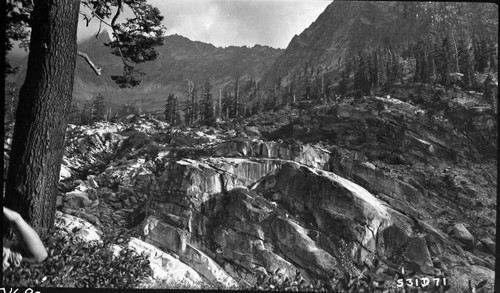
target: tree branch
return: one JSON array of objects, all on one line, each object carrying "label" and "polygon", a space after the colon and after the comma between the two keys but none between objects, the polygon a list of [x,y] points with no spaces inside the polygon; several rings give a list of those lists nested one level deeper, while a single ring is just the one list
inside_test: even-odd
[{"label": "tree branch", "polygon": [[104,20],[103,18],[99,16],[95,10],[86,2],[82,2],[84,6],[85,5],[88,8],[93,12],[93,17],[95,17],[101,21],[103,23],[109,26],[110,27],[112,27],[112,25]]},{"label": "tree branch", "polygon": [[[111,23],[106,22],[103,18],[98,15],[95,10],[91,7],[89,3],[85,2],[82,3],[93,12],[93,16],[95,16],[100,22],[105,24],[111,28],[113,32],[113,37],[114,35],[115,39],[119,41],[118,34],[117,36],[116,29],[116,22],[123,8],[123,5],[122,0],[118,0],[118,7],[116,13],[113,18]],[[127,64],[125,59],[119,46],[117,49],[120,55],[122,62],[126,68]],[[101,26],[100,25],[99,32],[101,28]],[[89,62],[88,58],[86,60]],[[98,75],[100,74],[99,72]]]},{"label": "tree branch", "polygon": [[122,9],[123,2],[122,4],[122,0],[118,0],[118,6],[117,11],[115,15],[112,20],[111,25],[113,29],[115,28],[116,24],[116,22],[123,8]]},{"label": "tree branch", "polygon": [[97,75],[100,76],[101,74],[102,69],[98,67],[96,67],[90,59],[87,54],[80,52],[78,52],[78,55],[84,58]]}]

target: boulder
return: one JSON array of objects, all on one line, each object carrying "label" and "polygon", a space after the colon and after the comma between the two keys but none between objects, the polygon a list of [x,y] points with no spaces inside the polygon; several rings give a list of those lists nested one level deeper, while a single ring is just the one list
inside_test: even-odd
[{"label": "boulder", "polygon": [[419,266],[422,273],[427,274],[432,274],[433,270],[433,264],[426,242],[424,238],[416,237],[412,237],[409,241],[408,246],[404,254],[411,262]]},{"label": "boulder", "polygon": [[77,209],[87,207],[91,205],[92,204],[92,200],[88,197],[87,193],[78,191],[73,191],[65,194],[64,198],[65,204],[68,207],[72,209]]},{"label": "boulder", "polygon": [[90,175],[87,177],[88,185],[89,187],[95,189],[97,189],[99,186],[96,181],[94,175]]},{"label": "boulder", "polygon": [[453,226],[452,231],[452,235],[465,245],[466,248],[473,248],[474,244],[474,238],[472,234],[466,229],[465,225],[461,223],[458,223]]},{"label": "boulder", "polygon": [[[96,216],[92,214],[86,213],[85,211],[77,210],[65,207],[62,211],[65,214],[72,215],[90,222],[90,223],[94,225],[99,229],[103,228],[101,227],[103,226],[99,218]],[[101,230],[97,231],[102,234]]]},{"label": "boulder", "polygon": [[246,126],[245,129],[245,133],[246,133],[248,137],[253,138],[261,138],[262,136],[262,135],[259,131],[257,127],[253,126]]},{"label": "boulder", "polygon": [[69,179],[72,175],[70,170],[67,166],[63,165],[61,165],[59,180],[62,181]]},{"label": "boulder", "polygon": [[484,237],[479,239],[480,243],[482,243],[484,247],[485,247],[488,252],[494,255],[496,255],[496,242],[492,240],[488,237]]},{"label": "boulder", "polygon": [[457,287],[468,288],[469,284],[469,281],[471,281],[472,285],[476,285],[480,282],[484,280],[488,280],[484,288],[485,288],[483,292],[494,292],[495,270],[490,269],[479,265],[471,265],[466,267],[464,266],[456,266],[450,268],[450,276],[452,276],[452,281],[455,281],[455,286]]},{"label": "boulder", "polygon": [[55,226],[60,229],[76,236],[85,241],[102,241],[101,238],[102,232],[95,228],[95,226],[83,219],[60,211],[56,211],[55,220]]},{"label": "boulder", "polygon": [[495,264],[491,263],[490,263],[485,259],[479,257],[472,253],[468,251],[465,252],[467,257],[471,262],[471,263],[475,265],[479,265],[490,269],[493,270],[495,270]]},{"label": "boulder", "polygon": [[87,190],[87,192],[89,199],[93,201],[97,199],[98,198],[97,194],[98,196],[98,190],[91,188]]}]

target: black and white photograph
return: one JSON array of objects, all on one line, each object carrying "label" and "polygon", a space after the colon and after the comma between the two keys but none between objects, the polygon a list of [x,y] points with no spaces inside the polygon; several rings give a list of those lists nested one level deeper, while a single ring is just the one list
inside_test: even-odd
[{"label": "black and white photograph", "polygon": [[183,290],[214,291],[289,291],[371,293],[491,293],[500,291],[495,277],[497,228],[498,6],[497,2],[272,0],[5,0],[5,44],[3,122],[3,267],[1,293],[84,292],[155,292]]}]

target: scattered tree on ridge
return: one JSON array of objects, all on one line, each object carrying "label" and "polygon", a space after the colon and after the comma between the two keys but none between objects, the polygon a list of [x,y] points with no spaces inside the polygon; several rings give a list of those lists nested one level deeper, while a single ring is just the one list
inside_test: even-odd
[{"label": "scattered tree on ridge", "polygon": [[180,123],[180,117],[179,112],[178,99],[175,95],[171,94],[169,94],[167,98],[167,102],[165,105],[165,109],[164,113],[165,117],[165,121],[167,122],[171,125],[176,125]]},{"label": "scattered tree on ridge", "polygon": [[208,121],[214,118],[213,103],[212,95],[211,91],[212,87],[208,79],[207,80],[204,85],[202,94],[201,103],[202,103],[201,108],[201,119],[204,121]]}]

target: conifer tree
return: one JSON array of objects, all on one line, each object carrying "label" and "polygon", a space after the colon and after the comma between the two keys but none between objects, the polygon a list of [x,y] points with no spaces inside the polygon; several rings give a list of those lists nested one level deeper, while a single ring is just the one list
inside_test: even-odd
[{"label": "conifer tree", "polygon": [[239,75],[235,78],[234,97],[234,115],[235,117],[239,117],[240,111],[239,112],[240,103],[239,98],[240,100],[240,88],[239,79]]},{"label": "conifer tree", "polygon": [[472,58],[470,50],[465,40],[464,39],[460,39],[457,46],[458,46],[459,56],[459,72],[465,75],[463,76],[462,80],[463,84],[467,87],[470,86],[472,79],[473,73],[473,69]]},{"label": "conifer tree", "polygon": [[348,85],[349,79],[349,74],[346,66],[341,72],[341,77],[339,82],[338,89],[340,95],[345,95],[347,92]]},{"label": "conifer tree", "polygon": [[377,50],[373,51],[371,59],[370,68],[369,75],[370,73],[370,85],[373,87],[378,87],[379,85],[379,55]]},{"label": "conifer tree", "polygon": [[234,117],[234,102],[232,97],[225,89],[222,93],[222,115],[224,118],[225,119],[229,119]]},{"label": "conifer tree", "polygon": [[172,125],[176,125],[179,123],[178,119],[179,115],[178,110],[178,101],[177,97],[172,94],[168,94],[170,95],[167,98],[167,102],[165,105],[165,113],[164,111],[165,117],[165,121]]},{"label": "conifer tree", "polygon": [[332,82],[331,78],[327,78],[328,76],[329,75],[325,75],[324,78],[324,90],[325,102],[329,102],[332,95]]},{"label": "conifer tree", "polygon": [[430,38],[428,38],[427,43],[427,57],[426,55],[427,62],[427,71],[425,75],[424,82],[431,82],[431,80],[435,80],[436,72],[436,68],[434,56],[435,48],[433,40]]},{"label": "conifer tree", "polygon": [[360,51],[358,54],[358,66],[355,72],[354,79],[354,87],[359,90],[360,90],[365,94],[369,94],[370,90],[370,84],[368,74],[369,70],[368,61],[366,57],[365,53]]},{"label": "conifer tree", "polygon": [[419,40],[416,45],[415,52],[416,67],[415,70],[414,79],[415,81],[426,82],[428,79],[428,74],[429,70],[428,65],[428,56],[427,58],[428,51],[426,46],[423,40]]},{"label": "conifer tree", "polygon": [[88,101],[83,103],[83,108],[81,112],[81,116],[80,120],[82,125],[87,125],[91,123],[92,121],[92,105],[90,101]]},{"label": "conifer tree", "polygon": [[312,66],[311,68],[311,72],[309,69],[309,65],[310,64],[306,63],[304,68],[303,79],[303,99],[308,100],[311,98],[311,94],[312,88],[311,83],[312,73],[311,75],[312,70]]},{"label": "conifer tree", "polygon": [[439,67],[440,83],[444,85],[448,85],[448,78],[450,71],[451,62],[450,61],[450,45],[449,40],[447,37],[443,39],[441,46],[440,54],[438,55],[439,61],[440,66]]},{"label": "conifer tree", "polygon": [[475,37],[474,39],[473,37],[474,49],[475,70],[481,73],[484,73],[488,67],[488,63],[490,59],[490,52],[488,39],[486,38],[478,39],[480,38]]},{"label": "conifer tree", "polygon": [[282,79],[278,78],[275,80],[274,87],[273,95],[271,103],[272,102],[271,108],[272,107],[274,108],[282,104],[282,100],[281,102],[282,97],[281,80]]},{"label": "conifer tree", "polygon": [[207,80],[204,85],[202,93],[201,110],[201,119],[205,121],[208,121],[214,118],[213,113],[213,102],[212,95],[211,91],[212,87],[208,79]]},{"label": "conifer tree", "polygon": [[197,87],[193,87],[192,96],[192,123],[199,121],[200,117],[200,105],[198,99],[198,92]]},{"label": "conifer tree", "polygon": [[389,50],[387,54],[386,67],[386,73],[387,77],[386,84],[388,85],[392,85],[396,83],[399,79],[401,74],[400,71],[399,58],[398,53],[394,50]]},{"label": "conifer tree", "polygon": [[76,101],[72,101],[71,105],[70,112],[68,120],[68,123],[79,125],[81,122],[81,113],[79,109]]},{"label": "conifer tree", "polygon": [[193,123],[194,123],[195,113],[195,97],[195,88],[194,83],[190,80],[186,79],[186,88],[184,93],[186,98],[185,118],[186,125],[189,126]]},{"label": "conifer tree", "polygon": [[479,53],[478,60],[479,66],[478,71],[482,73],[485,72],[488,67],[489,56],[490,54],[488,38],[484,38],[480,41],[479,46]]},{"label": "conifer tree", "polygon": [[91,116],[91,121],[94,122],[103,121],[105,118],[106,111],[106,107],[104,103],[104,98],[102,94],[98,94],[96,98],[92,101]]}]

